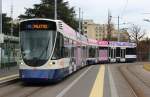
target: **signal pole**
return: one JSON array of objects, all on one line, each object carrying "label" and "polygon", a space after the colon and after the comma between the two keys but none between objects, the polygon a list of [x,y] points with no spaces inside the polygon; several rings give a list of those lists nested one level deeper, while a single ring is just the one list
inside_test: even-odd
[{"label": "signal pole", "polygon": [[79,8],[79,32],[81,35],[81,14],[80,16],[81,12],[81,8]]},{"label": "signal pole", "polygon": [[84,34],[83,27],[83,14],[84,14],[82,10],[82,14],[81,23],[81,34],[85,35]]},{"label": "signal pole", "polygon": [[120,26],[119,22],[120,18],[118,15],[118,43],[120,40],[120,31],[119,24]]},{"label": "signal pole", "polygon": [[55,10],[54,14],[55,12],[54,19],[57,20],[57,0],[55,0]]},{"label": "signal pole", "polygon": [[108,11],[108,20],[107,33],[107,40],[110,41],[111,37],[111,23],[110,25],[112,16],[110,15],[110,11]]},{"label": "signal pole", "polygon": [[13,2],[12,0],[11,9],[11,20],[12,18],[11,23],[11,36],[13,36]]}]

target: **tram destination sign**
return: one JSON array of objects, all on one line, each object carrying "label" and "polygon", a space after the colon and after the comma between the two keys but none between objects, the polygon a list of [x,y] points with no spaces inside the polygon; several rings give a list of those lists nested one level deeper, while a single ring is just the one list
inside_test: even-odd
[{"label": "tram destination sign", "polygon": [[20,29],[21,31],[26,30],[56,30],[56,23],[52,21],[42,20],[27,20],[29,21],[24,21],[20,23]]}]

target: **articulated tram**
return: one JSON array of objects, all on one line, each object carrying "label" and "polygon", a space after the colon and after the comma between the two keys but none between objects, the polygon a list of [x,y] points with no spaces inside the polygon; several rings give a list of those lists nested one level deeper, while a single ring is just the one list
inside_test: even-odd
[{"label": "articulated tram", "polygon": [[[85,37],[85,36],[80,34],[63,22],[64,21],[58,20],[44,19],[38,18],[34,18],[36,19],[30,19],[24,20],[20,22],[20,45],[22,58],[20,66],[20,70],[19,72],[21,80],[28,83],[28,82],[32,82],[36,83],[41,82],[54,82],[60,80],[76,71],[81,68],[87,65],[92,64],[111,62],[126,62],[127,60],[131,61],[135,61],[136,57],[136,55],[135,51],[136,45],[133,43],[127,43],[120,44],[115,42],[103,41],[99,41]],[[115,52],[119,49],[121,51]]]}]

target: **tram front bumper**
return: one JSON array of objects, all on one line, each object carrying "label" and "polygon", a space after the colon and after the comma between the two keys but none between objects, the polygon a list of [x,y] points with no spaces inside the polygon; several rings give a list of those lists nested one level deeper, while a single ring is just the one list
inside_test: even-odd
[{"label": "tram front bumper", "polygon": [[27,82],[36,82],[34,83],[39,82],[54,81],[59,80],[63,78],[65,74],[64,75],[64,70],[60,69],[56,69],[44,70],[33,70],[25,69],[21,69],[19,72],[20,78],[22,81]]}]

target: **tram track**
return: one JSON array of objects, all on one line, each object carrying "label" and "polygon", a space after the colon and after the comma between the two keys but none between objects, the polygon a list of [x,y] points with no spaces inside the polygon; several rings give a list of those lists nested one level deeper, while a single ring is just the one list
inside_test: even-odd
[{"label": "tram track", "polygon": [[15,80],[9,81],[2,84],[0,84],[0,97],[27,97],[40,90],[44,88],[44,86],[26,85],[19,81],[21,80],[17,79]]},{"label": "tram track", "polygon": [[19,79],[14,79],[12,80],[0,83],[0,88],[13,84],[17,83],[18,81],[19,83]]},{"label": "tram track", "polygon": [[22,89],[18,91],[19,90],[14,91],[11,95],[6,95],[1,97],[28,97],[35,93],[36,92],[37,92],[45,87],[25,87],[23,88]]},{"label": "tram track", "polygon": [[20,82],[17,82],[19,83],[9,85],[1,88],[0,89],[1,93],[0,91],[0,97],[28,97],[34,93],[46,87],[44,86],[30,86],[24,85]]},{"label": "tram track", "polygon": [[147,91],[144,91],[148,89],[147,87],[149,87],[144,83],[143,82],[140,78],[139,80],[139,77],[136,75],[138,74],[136,74],[132,71],[129,69],[128,65],[124,65],[126,66],[119,66],[119,69],[122,74],[127,82],[128,82],[132,91],[135,96],[136,97],[149,97],[149,95],[147,93]]},{"label": "tram track", "polygon": [[[140,75],[127,66],[127,68],[133,75],[134,73],[134,77],[135,76],[146,86],[150,88],[150,85],[145,82],[140,76]],[[134,68],[134,67],[135,66],[131,67]]]},{"label": "tram track", "polygon": [[128,78],[126,77],[124,73],[126,72],[122,71],[122,68],[124,67],[120,66],[119,65],[119,70],[122,74],[122,75],[129,84],[130,86],[131,91],[135,97],[139,97],[136,93],[132,86],[131,87],[131,83],[130,83]]},{"label": "tram track", "polygon": [[5,85],[2,87],[0,87],[0,92],[1,90],[0,94],[0,97],[5,97],[5,95],[11,94],[15,91],[20,90],[22,87],[18,81],[17,83],[9,84],[10,85]]}]

